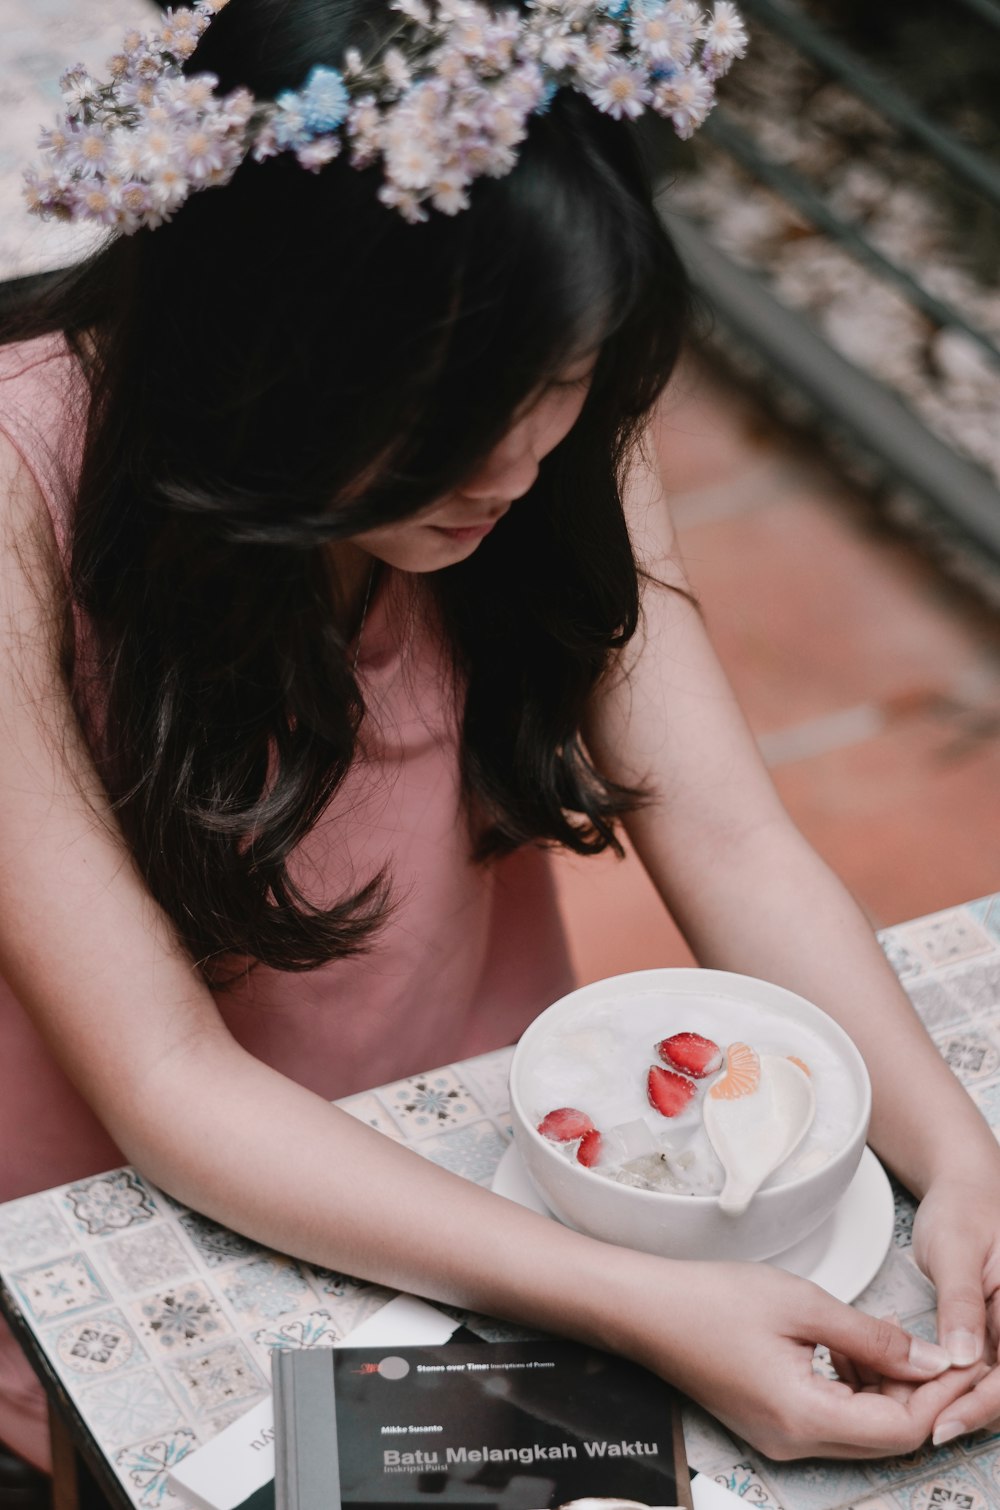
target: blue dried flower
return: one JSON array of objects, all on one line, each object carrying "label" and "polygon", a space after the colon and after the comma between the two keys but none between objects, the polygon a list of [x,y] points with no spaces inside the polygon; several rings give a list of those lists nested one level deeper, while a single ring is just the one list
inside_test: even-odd
[{"label": "blue dried flower", "polygon": [[343,76],[339,70],[321,65],[313,67],[299,96],[299,108],[308,130],[315,135],[331,132],[337,129],[345,119],[350,101]]},{"label": "blue dried flower", "polygon": [[537,115],[547,114],[554,98],[558,91],[559,85],[555,80],[550,79],[546,82],[538,103],[535,107],[533,113]]}]

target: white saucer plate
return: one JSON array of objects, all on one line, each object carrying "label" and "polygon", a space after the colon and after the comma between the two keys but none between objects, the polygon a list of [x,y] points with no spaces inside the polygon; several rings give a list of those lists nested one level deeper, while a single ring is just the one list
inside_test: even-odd
[{"label": "white saucer plate", "polygon": [[[804,1240],[766,1261],[792,1274],[809,1279],[843,1302],[852,1302],[867,1287],[879,1269],[892,1242],[894,1215],[891,1189],[887,1175],[873,1152],[866,1147],[852,1182],[831,1215]],[[545,1216],[558,1220],[536,1193],[514,1144],[502,1156],[492,1183],[493,1191]]]}]

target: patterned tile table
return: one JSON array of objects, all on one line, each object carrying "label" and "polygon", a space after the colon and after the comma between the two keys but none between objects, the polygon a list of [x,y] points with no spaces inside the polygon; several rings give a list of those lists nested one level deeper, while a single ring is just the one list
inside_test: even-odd
[{"label": "patterned tile table", "polygon": [[[166,1469],[255,1403],[268,1389],[269,1353],[276,1346],[326,1346],[388,1300],[389,1292],[346,1275],[293,1262],[186,1210],[126,1168],[0,1206],[0,1270],[7,1293],[43,1354],[54,1380],[114,1470],[125,1505],[179,1510],[180,1503],[166,1485]],[[690,1460],[761,1510],[926,1510],[988,1510],[1000,1502],[1000,1437],[985,1437],[901,1460],[855,1464],[825,1462],[776,1464],[760,1458],[698,1410],[686,1417]],[[887,931],[883,946],[947,1061],[967,1085],[993,1126],[1000,1129],[1000,895]],[[353,1115],[459,1175],[487,1185],[510,1139],[506,1087],[509,1049],[436,1070],[350,1098],[342,1103]],[[925,1335],[933,1328],[933,1292],[909,1255],[913,1202],[897,1191],[896,1243],[859,1305],[875,1315],[896,1311],[910,1328]],[[469,1320],[484,1336],[508,1335],[510,1330],[482,1317]]]}]

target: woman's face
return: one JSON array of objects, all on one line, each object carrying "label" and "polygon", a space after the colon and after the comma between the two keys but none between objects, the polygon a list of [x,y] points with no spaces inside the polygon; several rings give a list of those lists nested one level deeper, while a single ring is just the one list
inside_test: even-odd
[{"label": "woman's face", "polygon": [[518,499],[524,496],[535,482],[542,459],[565,437],[582,411],[595,362],[592,355],[577,362],[548,387],[517,416],[505,436],[459,487],[412,516],[353,536],[353,543],[372,557],[400,570],[421,573],[452,565],[468,557]]}]

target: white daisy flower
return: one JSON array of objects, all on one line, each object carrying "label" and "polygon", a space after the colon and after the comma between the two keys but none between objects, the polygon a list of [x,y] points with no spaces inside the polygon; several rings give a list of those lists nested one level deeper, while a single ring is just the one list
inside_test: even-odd
[{"label": "white daisy flower", "polygon": [[382,185],[378,191],[378,198],[387,207],[396,209],[409,222],[414,224],[428,221],[429,215],[422,209],[419,198],[415,194],[397,187],[391,181]]},{"label": "white daisy flower", "polygon": [[254,98],[247,90],[238,90],[211,108],[211,118],[220,133],[243,133],[250,122],[255,106]]},{"label": "white daisy flower", "polygon": [[620,35],[614,26],[605,25],[595,29],[587,38],[581,66],[601,68],[618,59],[620,55],[618,51]]},{"label": "white daisy flower", "polygon": [[56,126],[49,128],[43,128],[38,139],[38,145],[41,150],[50,154],[54,160],[59,161],[66,151],[70,143],[70,134],[61,121],[57,121]]},{"label": "white daisy flower", "polygon": [[197,35],[204,30],[205,21],[193,11],[184,7],[169,11],[169,24],[179,33]]},{"label": "white daisy flower", "polygon": [[747,32],[743,21],[735,5],[728,0],[716,0],[710,20],[700,30],[700,36],[716,57],[730,59],[744,56],[748,43]]},{"label": "white daisy flower", "polygon": [[182,163],[187,176],[196,184],[223,168],[226,156],[223,140],[203,127],[197,127],[179,135],[176,145],[178,162]]},{"label": "white daisy flower", "polygon": [[387,176],[399,188],[408,190],[425,189],[440,170],[439,155],[434,143],[427,137],[413,130],[410,122],[404,122],[390,127],[383,145],[386,160]]},{"label": "white daisy flower", "polygon": [[196,50],[199,38],[195,35],[187,33],[175,33],[172,45],[167,49],[176,57],[182,60],[190,58]]},{"label": "white daisy flower", "polygon": [[391,0],[390,8],[405,15],[419,25],[426,27],[431,23],[431,12],[423,0]]},{"label": "white daisy flower", "polygon": [[277,155],[280,150],[273,123],[269,122],[257,133],[251,148],[251,155],[254,161],[261,162]]},{"label": "white daisy flower", "polygon": [[136,131],[135,140],[139,153],[138,161],[142,164],[143,176],[157,174],[163,169],[172,164],[175,142],[173,133],[161,126],[153,126],[145,129],[141,128]]},{"label": "white daisy flower", "polygon": [[438,11],[441,18],[455,22],[470,20],[475,16],[479,7],[470,0],[439,0]]},{"label": "white daisy flower", "polygon": [[570,67],[580,61],[582,49],[580,38],[554,32],[544,40],[540,53],[541,62],[555,73]]},{"label": "white daisy flower", "polygon": [[449,173],[445,171],[431,183],[431,203],[436,210],[448,215],[454,215],[468,208],[469,204],[466,181],[458,171]]},{"label": "white daisy flower", "polygon": [[117,97],[121,105],[131,108],[145,110],[152,106],[157,94],[156,87],[152,81],[130,79],[122,81],[117,90]]},{"label": "white daisy flower", "polygon": [[654,103],[659,113],[668,115],[682,140],[688,140],[697,128],[703,124],[714,104],[714,88],[700,68],[694,67],[682,73],[678,74],[658,86]]},{"label": "white daisy flower", "polygon": [[119,219],[119,211],[107,189],[98,181],[83,180],[76,186],[74,210],[77,214],[106,225],[115,225]]},{"label": "white daisy flower", "polygon": [[409,63],[400,49],[395,47],[390,47],[386,51],[381,60],[382,69],[391,86],[400,91],[406,90],[411,81],[411,71]]},{"label": "white daisy flower", "polygon": [[450,34],[451,44],[467,58],[483,58],[487,47],[488,25],[486,19],[480,15],[474,15],[467,20],[459,22]]},{"label": "white daisy flower", "polygon": [[62,96],[67,108],[67,114],[73,117],[80,115],[87,103],[96,96],[98,88],[96,81],[88,74],[77,69],[69,72],[63,76],[62,87]]},{"label": "white daisy flower", "polygon": [[658,5],[635,17],[631,30],[633,40],[653,62],[670,64],[683,68],[690,64],[693,53],[693,41],[689,27],[668,11],[667,5]]},{"label": "white daisy flower", "polygon": [[65,189],[64,181],[53,173],[42,173],[28,169],[24,176],[23,194],[29,212],[39,214],[48,219],[54,201],[61,197]]},{"label": "white daisy flower", "polygon": [[634,119],[641,115],[650,98],[647,74],[644,70],[624,62],[610,64],[587,88],[586,92],[597,108],[617,119],[625,118]]},{"label": "white daisy flower", "polygon": [[145,223],[146,217],[151,207],[149,191],[144,184],[132,181],[123,183],[110,193],[110,198],[118,211],[122,227],[127,233],[131,233]]},{"label": "white daisy flower", "polygon": [[314,172],[319,170],[340,154],[340,142],[334,135],[325,135],[317,138],[297,150],[296,157],[301,166]]},{"label": "white daisy flower", "polygon": [[495,143],[491,143],[484,151],[483,164],[483,171],[485,175],[496,178],[504,177],[511,172],[516,164],[517,158],[516,152],[512,148]]},{"label": "white daisy flower", "polygon": [[154,52],[144,49],[133,58],[132,67],[132,74],[134,79],[154,83],[158,82],[163,70],[163,66],[159,56]]},{"label": "white daisy flower", "polygon": [[508,74],[501,87],[504,102],[526,115],[536,109],[545,95],[546,81],[541,68],[535,63],[525,63]]},{"label": "white daisy flower", "polygon": [[518,145],[524,138],[526,129],[524,115],[511,105],[499,105],[494,111],[491,122],[491,127],[494,138],[499,146],[510,147]]},{"label": "white daisy flower", "polygon": [[159,90],[160,97],[169,105],[199,111],[208,108],[213,100],[213,91],[218,85],[218,78],[215,74],[203,73],[190,78],[182,77],[177,79],[164,81]]},{"label": "white daisy flower", "polygon": [[147,172],[142,142],[137,133],[123,131],[115,134],[110,151],[110,170],[125,180],[142,179]]},{"label": "white daisy flower", "polygon": [[668,0],[668,10],[680,21],[690,28],[695,35],[702,21],[702,13],[698,4],[691,0]]},{"label": "white daisy flower", "polygon": [[110,141],[107,131],[98,127],[91,127],[74,134],[68,148],[67,155],[71,158],[73,165],[86,177],[99,177],[108,162]]},{"label": "white daisy flower", "polygon": [[468,76],[468,66],[467,61],[463,54],[456,49],[449,46],[440,48],[433,56],[432,62],[436,76],[445,82],[456,83]]},{"label": "white daisy flower", "polygon": [[367,167],[377,159],[381,149],[381,139],[382,117],[373,96],[367,96],[355,102],[349,111],[345,129],[351,141],[351,164],[357,168]]},{"label": "white daisy flower", "polygon": [[169,164],[160,169],[149,181],[148,189],[151,204],[163,214],[168,215],[183,203],[191,191],[191,184],[188,178],[177,168]]},{"label": "white daisy flower", "polygon": [[381,117],[375,97],[369,94],[355,100],[349,110],[347,118],[347,130],[350,135],[363,138],[373,137],[377,134],[381,121]]}]

